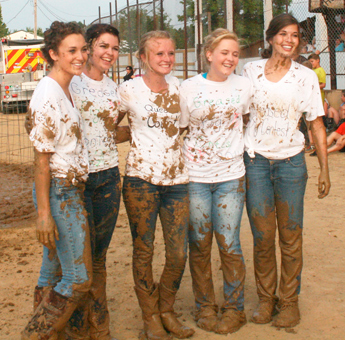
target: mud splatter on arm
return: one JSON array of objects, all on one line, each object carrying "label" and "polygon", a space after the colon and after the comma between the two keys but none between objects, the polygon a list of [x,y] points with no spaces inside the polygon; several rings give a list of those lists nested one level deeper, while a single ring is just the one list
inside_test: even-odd
[{"label": "mud splatter on arm", "polygon": [[50,161],[51,153],[42,153],[35,150],[35,184],[37,203],[37,210],[38,214],[36,230],[36,235],[38,240],[45,246],[49,249],[56,249],[55,239],[59,239],[57,228],[54,220],[51,214],[49,194],[50,188],[50,182],[51,178],[50,173],[50,167],[49,163]]}]

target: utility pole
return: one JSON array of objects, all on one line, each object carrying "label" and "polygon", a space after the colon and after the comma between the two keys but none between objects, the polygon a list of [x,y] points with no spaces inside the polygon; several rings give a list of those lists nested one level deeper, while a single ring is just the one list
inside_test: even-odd
[{"label": "utility pole", "polygon": [[37,39],[37,0],[34,0],[34,39]]}]

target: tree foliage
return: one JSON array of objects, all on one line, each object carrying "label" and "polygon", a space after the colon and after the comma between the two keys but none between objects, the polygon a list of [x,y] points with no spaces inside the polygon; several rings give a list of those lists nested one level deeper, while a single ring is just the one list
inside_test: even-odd
[{"label": "tree foliage", "polygon": [[0,37],[2,37],[6,36],[10,33],[9,30],[4,22],[3,23],[2,8],[0,4]]},{"label": "tree foliage", "polygon": [[[233,4],[234,30],[242,41],[248,44],[263,39],[264,22],[263,9],[263,0],[234,0]],[[203,36],[204,36],[210,33],[209,31],[221,27],[226,27],[225,16],[225,0],[208,0],[203,2],[202,12],[201,16]],[[196,12],[194,0],[187,0],[186,6],[187,22],[189,27],[192,27],[191,31],[195,32],[195,14]],[[291,0],[274,0],[273,5],[273,16],[277,15],[285,11],[285,6],[291,2]],[[188,36],[189,41],[188,42],[189,46],[194,46],[194,34],[188,35]],[[178,20],[183,22],[184,18],[183,15],[179,15]],[[183,0],[179,1],[183,4]],[[209,23],[209,18],[211,19]]]},{"label": "tree foliage", "polygon": [[[41,37],[45,36],[44,35],[43,29],[39,27],[37,29],[37,35]],[[34,29],[30,27],[26,27],[25,30],[26,31],[32,33],[34,33]]]}]

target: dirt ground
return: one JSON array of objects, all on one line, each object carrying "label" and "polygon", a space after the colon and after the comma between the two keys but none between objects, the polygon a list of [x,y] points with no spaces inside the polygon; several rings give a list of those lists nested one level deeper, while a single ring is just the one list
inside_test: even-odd
[{"label": "dirt ground", "polygon": [[[203,340],[210,339],[214,340],[227,338],[235,340],[300,339],[344,340],[345,318],[345,261],[344,232],[345,210],[343,204],[345,185],[345,153],[336,153],[329,157],[332,186],[330,195],[321,201],[317,197],[318,162],[316,158],[307,156],[309,178],[305,202],[304,259],[300,305],[302,319],[299,326],[287,330],[274,328],[270,325],[256,325],[249,322],[238,332],[227,336],[223,336],[205,332],[195,327],[193,319],[193,298],[190,273],[188,265],[176,300],[176,311],[182,314],[181,319],[188,325],[197,329],[193,339]],[[31,314],[33,289],[38,277],[42,252],[42,248],[35,238],[34,219],[30,211],[32,203],[29,193],[31,177],[29,172],[20,169],[11,173],[1,172],[0,181],[1,194],[0,199],[0,266],[0,340],[20,339],[20,333]],[[142,326],[141,315],[133,287],[131,267],[131,239],[125,210],[122,204],[117,225],[108,254],[107,262],[108,270],[108,294],[112,335],[119,340],[137,339]],[[253,272],[252,249],[252,238],[246,213],[244,212],[241,230],[241,239],[247,270],[245,293],[245,309],[248,319],[257,303]],[[163,268],[164,256],[164,246],[160,225],[157,231],[155,246],[154,273],[157,281]],[[215,287],[219,306],[222,302],[222,275],[217,248],[214,246],[212,263]],[[120,166],[122,175],[128,145],[124,144],[120,146]],[[17,182],[24,189],[13,199],[9,194]]]}]

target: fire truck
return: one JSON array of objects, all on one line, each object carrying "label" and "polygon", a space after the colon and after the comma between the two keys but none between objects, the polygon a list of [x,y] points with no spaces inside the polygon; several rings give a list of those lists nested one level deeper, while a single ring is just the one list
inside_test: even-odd
[{"label": "fire truck", "polygon": [[4,113],[17,112],[25,112],[34,90],[38,82],[45,74],[46,64],[42,56],[41,49],[43,45],[41,40],[34,39],[16,40],[10,40],[2,39],[0,43],[0,111]]}]

